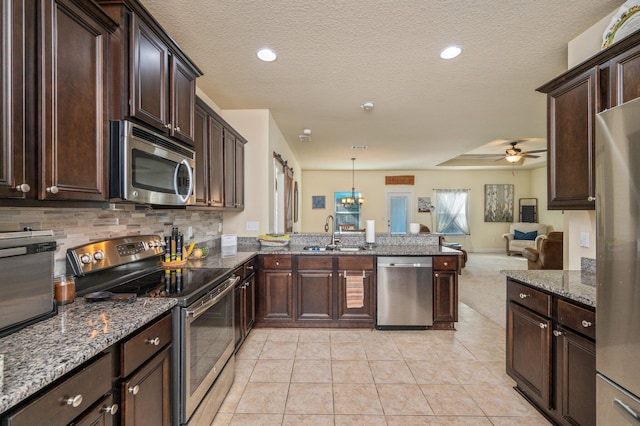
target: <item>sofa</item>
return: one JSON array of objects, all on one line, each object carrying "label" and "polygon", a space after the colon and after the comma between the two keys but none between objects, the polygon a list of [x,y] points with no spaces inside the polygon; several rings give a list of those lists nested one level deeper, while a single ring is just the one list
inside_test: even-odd
[{"label": "sofa", "polygon": [[522,254],[523,249],[527,247],[538,249],[541,242],[553,228],[548,225],[537,223],[515,222],[510,225],[508,233],[503,234],[506,244],[506,253],[510,256],[514,254]]},{"label": "sofa", "polygon": [[559,270],[563,269],[563,232],[549,232],[546,238],[541,241],[539,249],[527,247],[523,250],[522,254],[528,261],[528,270],[549,269]]}]

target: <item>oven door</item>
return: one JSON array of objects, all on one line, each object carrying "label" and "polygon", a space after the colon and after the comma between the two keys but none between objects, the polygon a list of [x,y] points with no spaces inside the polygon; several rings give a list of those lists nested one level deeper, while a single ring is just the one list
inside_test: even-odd
[{"label": "oven door", "polygon": [[181,366],[184,370],[182,396],[184,394],[185,420],[189,419],[203,399],[233,353],[234,347],[234,331],[233,327],[234,313],[234,302],[233,298],[235,284],[239,281],[240,277],[231,277],[217,288],[226,287],[218,294],[211,297],[215,290],[188,307],[182,310],[183,320],[185,327],[185,345],[182,361],[185,365]]}]

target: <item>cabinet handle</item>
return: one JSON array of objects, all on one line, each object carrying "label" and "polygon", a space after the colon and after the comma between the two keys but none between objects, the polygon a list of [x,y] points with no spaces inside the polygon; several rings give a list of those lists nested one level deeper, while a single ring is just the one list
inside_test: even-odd
[{"label": "cabinet handle", "polygon": [[520,300],[521,299],[525,299],[531,296],[529,294],[521,293],[519,295]]},{"label": "cabinet handle", "polygon": [[440,274],[436,273],[433,275],[437,278],[440,276],[438,275]]},{"label": "cabinet handle", "polygon": [[128,391],[134,395],[137,395],[139,391],[139,385],[134,385],[136,386],[130,387],[129,386]]},{"label": "cabinet handle", "polygon": [[553,330],[553,335],[556,337],[558,337],[562,335],[564,333],[558,330]]},{"label": "cabinet handle", "polygon": [[548,326],[547,324],[543,323],[539,323],[540,328],[542,329],[546,329]]},{"label": "cabinet handle", "polygon": [[156,338],[147,339],[146,338],[145,343],[155,346],[158,346],[160,343],[160,338],[158,337],[154,337]]},{"label": "cabinet handle", "polygon": [[113,404],[110,406],[106,406],[101,408],[101,412],[105,412],[113,416],[114,415],[118,412],[119,407],[117,404]]},{"label": "cabinet handle", "polygon": [[280,262],[278,261],[275,262],[276,266],[280,266]]},{"label": "cabinet handle", "polygon": [[54,185],[55,186],[47,187],[46,190],[45,188],[46,192],[53,194],[57,194],[59,191],[58,187]]},{"label": "cabinet handle", "polygon": [[254,266],[252,265],[248,265],[247,268],[248,269],[252,271],[254,270]]},{"label": "cabinet handle", "polygon": [[586,199],[590,202],[592,202],[596,200],[596,197],[592,196],[590,196]]},{"label": "cabinet handle", "polygon": [[16,190],[20,192],[25,193],[29,192],[31,188],[29,187],[31,186],[26,183],[22,183],[24,184],[17,185],[15,188]]},{"label": "cabinet handle", "polygon": [[329,273],[329,277],[332,277],[332,273]]},{"label": "cabinet handle", "polygon": [[66,399],[66,404],[75,407],[77,407],[81,405],[83,401],[83,396],[80,394],[79,394],[74,397]]},{"label": "cabinet handle", "polygon": [[287,276],[291,277],[292,275],[290,271],[287,275]]},{"label": "cabinet handle", "polygon": [[445,266],[448,266],[448,262],[443,262],[444,267]]},{"label": "cabinet handle", "polygon": [[619,398],[614,398],[613,403],[615,407],[619,410],[630,420],[640,423],[640,415],[634,411],[631,407],[623,402]]},{"label": "cabinet handle", "polygon": [[177,125],[174,129],[175,131],[180,132],[180,127],[178,126]]},{"label": "cabinet handle", "polygon": [[582,322],[581,323],[584,328],[587,328],[592,326],[592,323],[591,322],[586,320],[582,320]]},{"label": "cabinet handle", "polygon": [[172,127],[170,123],[166,123],[168,124],[165,124],[165,128],[170,129],[172,128],[170,127]]}]

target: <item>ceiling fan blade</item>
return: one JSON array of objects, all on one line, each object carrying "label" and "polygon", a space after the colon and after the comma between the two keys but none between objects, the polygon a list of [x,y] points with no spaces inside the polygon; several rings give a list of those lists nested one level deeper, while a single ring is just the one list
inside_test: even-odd
[{"label": "ceiling fan blade", "polygon": [[538,155],[530,155],[529,153],[525,153],[524,155],[523,153],[523,157],[530,158],[540,158],[540,156]]},{"label": "ceiling fan blade", "polygon": [[536,153],[548,152],[546,151],[548,150],[544,149],[542,150],[538,150],[526,151],[525,154]]}]

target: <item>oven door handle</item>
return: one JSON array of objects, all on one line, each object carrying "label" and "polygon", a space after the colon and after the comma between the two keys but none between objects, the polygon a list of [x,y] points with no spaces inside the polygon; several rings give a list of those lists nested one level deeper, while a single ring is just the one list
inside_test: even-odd
[{"label": "oven door handle", "polygon": [[234,290],[235,286],[240,280],[240,276],[231,276],[226,282],[230,282],[226,288],[219,294],[212,298],[208,300],[201,305],[192,310],[186,310],[186,316],[192,318],[191,321],[195,320],[212,306],[214,305],[223,298],[229,293]]},{"label": "oven door handle", "polygon": [[[176,165],[174,172],[174,189],[176,194],[180,199],[185,204],[191,195],[192,195],[194,182],[193,177],[193,173],[191,168],[187,160],[183,159],[181,162]],[[178,177],[179,169],[183,164],[187,169],[189,177],[189,187],[186,196],[182,196],[179,192],[178,183]]]}]

